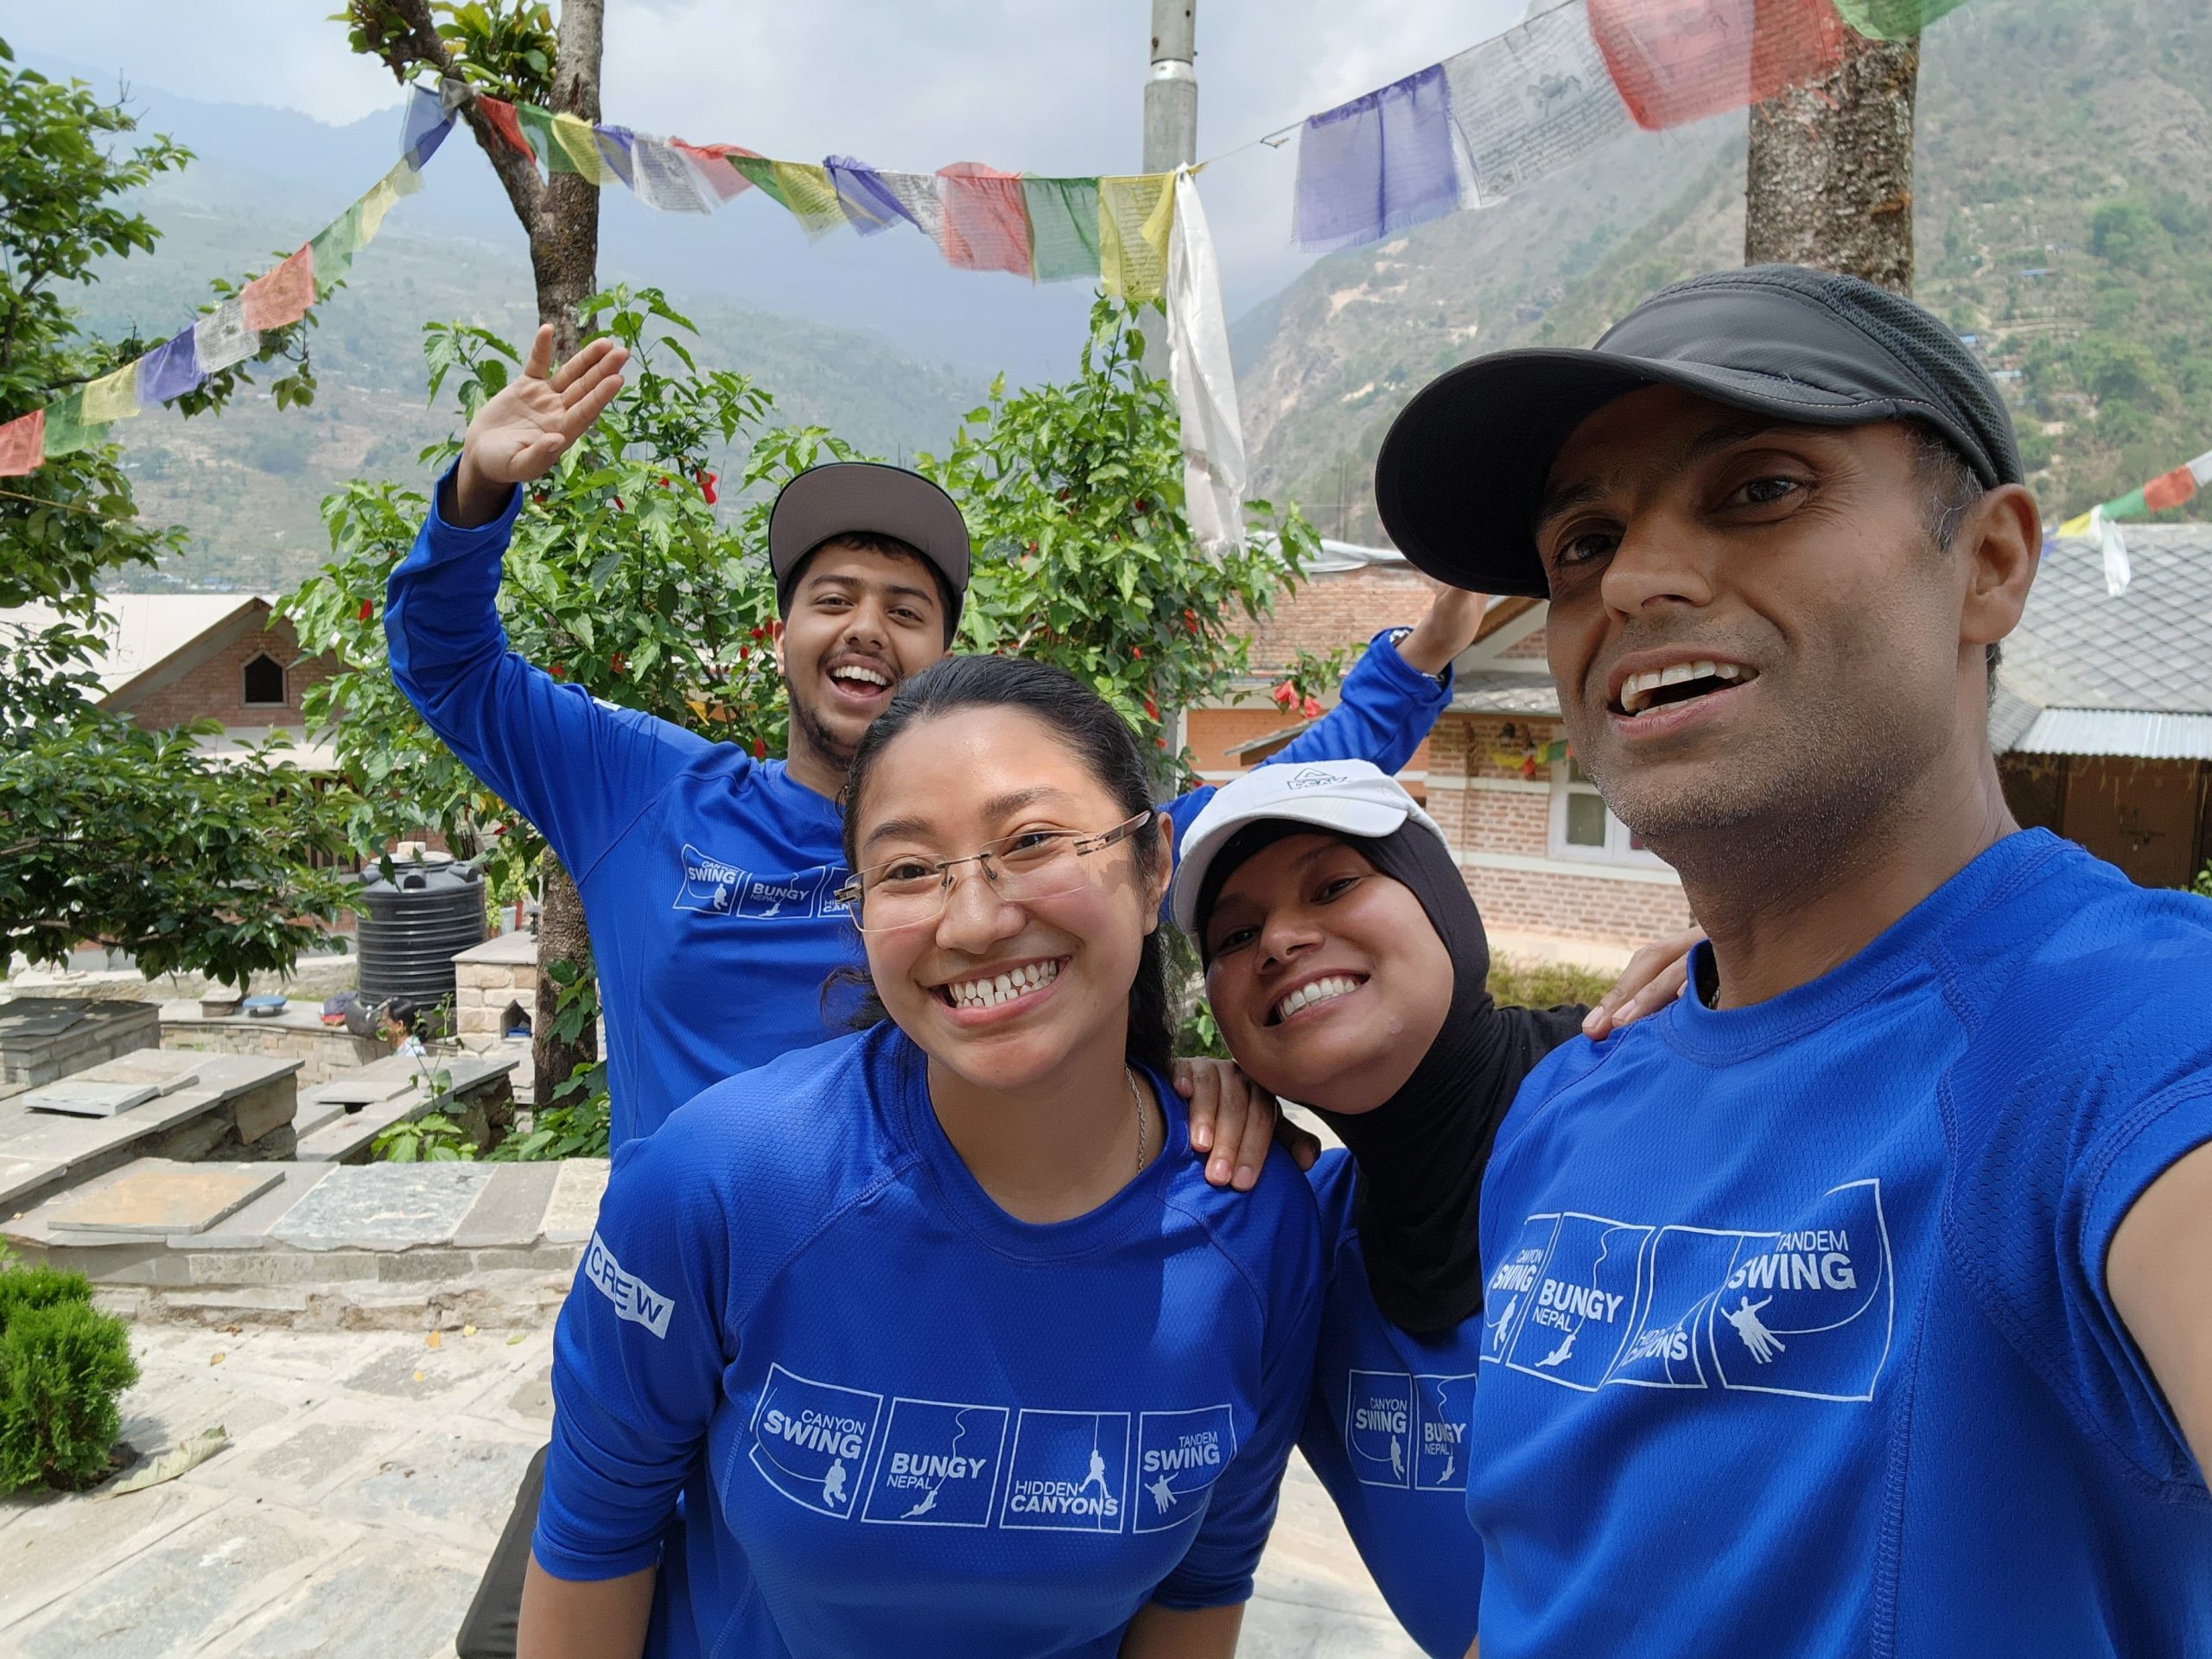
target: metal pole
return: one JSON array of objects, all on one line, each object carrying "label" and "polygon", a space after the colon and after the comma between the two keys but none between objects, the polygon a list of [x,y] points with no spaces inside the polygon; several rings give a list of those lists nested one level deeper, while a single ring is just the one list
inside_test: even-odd
[{"label": "metal pole", "polygon": [[1143,97],[1143,172],[1165,172],[1195,162],[1198,89],[1194,69],[1195,0],[1152,0],[1150,66]]}]

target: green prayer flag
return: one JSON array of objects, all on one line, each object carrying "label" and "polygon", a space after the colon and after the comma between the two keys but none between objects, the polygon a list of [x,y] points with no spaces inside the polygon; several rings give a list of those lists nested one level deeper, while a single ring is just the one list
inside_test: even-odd
[{"label": "green prayer flag", "polygon": [[1966,0],[1834,0],[1836,10],[1848,25],[1861,36],[1879,40],[1899,40],[1916,35],[1931,22],[1964,3]]},{"label": "green prayer flag", "polygon": [[2127,494],[2102,505],[2102,515],[2107,519],[2147,517],[2151,510],[2147,505],[2145,490],[2139,486]]},{"label": "green prayer flag", "polygon": [[83,390],[80,386],[46,407],[42,452],[47,459],[86,448],[106,439],[103,424],[87,424],[84,418]]},{"label": "green prayer flag", "polygon": [[310,240],[318,296],[326,297],[340,280],[345,276],[362,242],[360,232],[361,202],[356,202]]},{"label": "green prayer flag", "polygon": [[554,138],[551,111],[543,107],[518,102],[515,106],[518,123],[541,163],[550,173],[575,173],[575,165]]},{"label": "green prayer flag", "polygon": [[791,208],[776,170],[776,163],[768,158],[741,156],[731,154],[725,158],[732,167],[769,197],[788,211]]},{"label": "green prayer flag", "polygon": [[1100,276],[1098,183],[1096,178],[1047,178],[1024,175],[1020,181],[1031,233],[1032,275],[1039,283]]}]

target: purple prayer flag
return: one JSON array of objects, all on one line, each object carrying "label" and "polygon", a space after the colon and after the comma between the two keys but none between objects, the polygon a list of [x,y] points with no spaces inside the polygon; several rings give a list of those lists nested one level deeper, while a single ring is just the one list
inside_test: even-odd
[{"label": "purple prayer flag", "polygon": [[1378,239],[1409,226],[1454,212],[1461,201],[1453,155],[1449,83],[1440,63],[1307,120],[1300,138],[1294,239],[1306,251],[1326,251]]},{"label": "purple prayer flag", "polygon": [[137,401],[142,405],[160,404],[199,387],[206,378],[194,353],[194,328],[189,327],[139,359],[135,391]]},{"label": "purple prayer flag", "polygon": [[918,222],[882,181],[879,170],[851,156],[827,156],[823,164],[849,219],[860,235],[872,235],[901,220],[920,230]]},{"label": "purple prayer flag", "polygon": [[606,168],[620,180],[626,188],[635,188],[634,164],[632,151],[634,135],[632,130],[622,126],[595,124],[593,129],[596,149]]},{"label": "purple prayer flag", "polygon": [[433,155],[452,128],[452,116],[443,107],[439,95],[419,86],[411,86],[404,112],[401,153],[410,167],[419,170]]}]

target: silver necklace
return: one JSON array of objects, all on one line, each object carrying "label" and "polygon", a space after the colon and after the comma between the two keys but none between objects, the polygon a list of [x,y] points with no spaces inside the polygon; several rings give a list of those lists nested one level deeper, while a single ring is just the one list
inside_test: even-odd
[{"label": "silver necklace", "polygon": [[1125,1065],[1125,1077],[1128,1081],[1137,1118],[1137,1150],[1136,1170],[1140,1174],[1147,1165],[1147,1131],[1141,1096],[1132,1070]]}]

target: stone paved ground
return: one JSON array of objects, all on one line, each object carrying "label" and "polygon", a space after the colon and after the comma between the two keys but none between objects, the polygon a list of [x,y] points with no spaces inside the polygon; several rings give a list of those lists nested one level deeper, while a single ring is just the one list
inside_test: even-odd
[{"label": "stone paved ground", "polygon": [[[254,1656],[256,1659],[433,1659],[445,1655],[523,1470],[550,1421],[550,1332],[443,1333],[432,1349],[423,1334],[137,1326],[133,1335],[143,1378],[124,1402],[124,1439],[154,1451],[221,1423],[232,1446],[179,1480],[122,1497],[43,1496],[0,1500],[0,1653],[28,1659],[183,1659],[183,1656]],[[1382,1605],[1317,1483],[1295,1463],[1240,1652],[1261,1659],[1420,1659]]]}]

